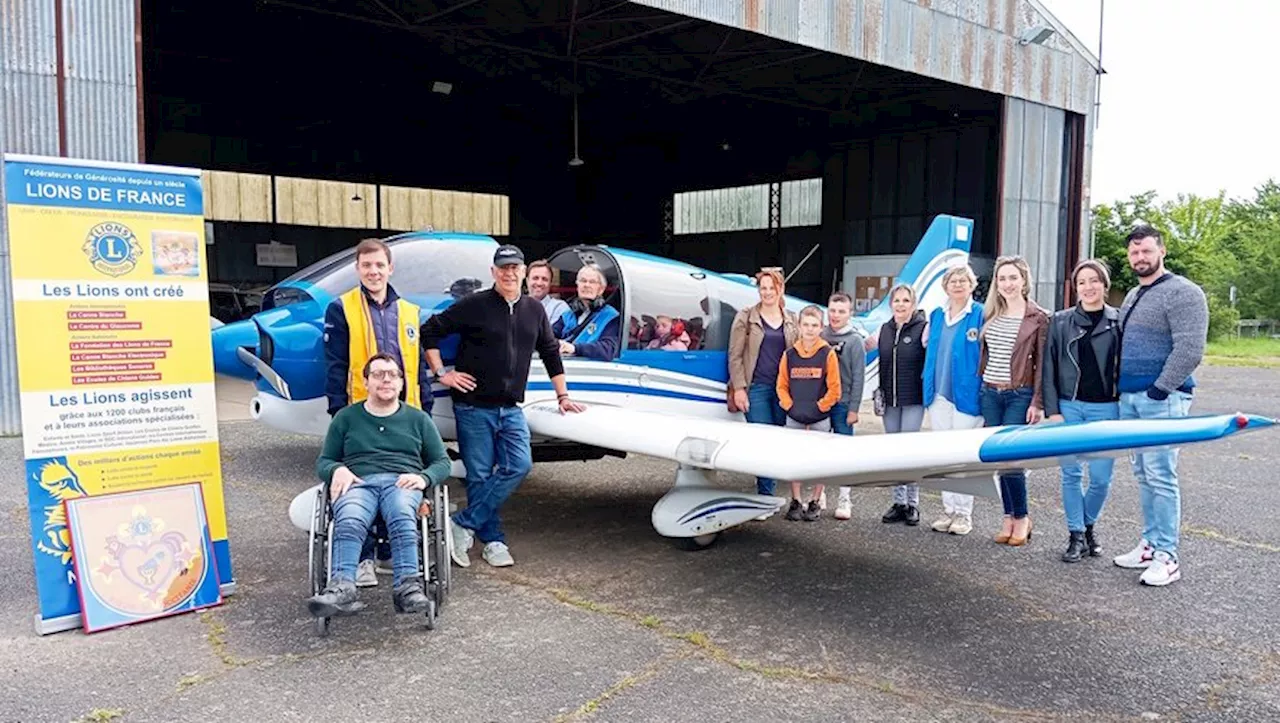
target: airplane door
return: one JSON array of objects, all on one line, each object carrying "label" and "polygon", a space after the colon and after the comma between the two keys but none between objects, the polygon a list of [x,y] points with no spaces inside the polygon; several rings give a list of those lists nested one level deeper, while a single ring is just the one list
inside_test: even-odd
[{"label": "airplane door", "polygon": [[660,260],[628,258],[625,263],[627,299],[627,340],[623,358],[625,362],[692,374],[709,379],[727,381],[727,364],[723,348],[707,348],[707,331],[716,321],[703,273],[692,267]]}]

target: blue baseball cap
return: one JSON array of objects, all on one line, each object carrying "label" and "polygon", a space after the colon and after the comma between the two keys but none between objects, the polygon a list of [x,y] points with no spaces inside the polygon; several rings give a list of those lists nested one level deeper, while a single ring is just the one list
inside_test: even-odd
[{"label": "blue baseball cap", "polygon": [[523,253],[519,248],[513,245],[505,244],[499,247],[495,253],[493,261],[493,265],[498,267],[515,264],[525,264],[525,259]]}]

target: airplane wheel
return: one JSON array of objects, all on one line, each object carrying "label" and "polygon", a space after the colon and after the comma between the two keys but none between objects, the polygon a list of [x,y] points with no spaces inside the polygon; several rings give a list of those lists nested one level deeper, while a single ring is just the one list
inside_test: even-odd
[{"label": "airplane wheel", "polygon": [[695,551],[707,549],[715,543],[720,537],[720,532],[713,533],[687,538],[672,538],[678,549],[689,551]]}]

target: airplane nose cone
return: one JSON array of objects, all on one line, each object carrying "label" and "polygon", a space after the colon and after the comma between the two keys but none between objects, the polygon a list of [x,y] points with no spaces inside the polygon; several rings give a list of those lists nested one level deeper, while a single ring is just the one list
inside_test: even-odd
[{"label": "airplane nose cone", "polygon": [[251,380],[255,378],[256,372],[237,358],[237,349],[242,346],[248,347],[253,350],[257,350],[258,338],[257,328],[252,320],[244,320],[221,326],[211,332],[215,373]]}]

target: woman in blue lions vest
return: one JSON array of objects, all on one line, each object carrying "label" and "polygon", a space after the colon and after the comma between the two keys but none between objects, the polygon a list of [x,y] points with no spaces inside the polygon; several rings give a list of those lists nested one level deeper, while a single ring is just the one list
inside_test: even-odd
[{"label": "woman in blue lions vest", "polygon": [[577,296],[569,302],[569,308],[553,325],[553,332],[560,341],[561,356],[575,356],[606,361],[615,358],[619,352],[621,337],[620,315],[616,309],[606,303],[603,295],[607,285],[605,275],[598,266],[585,265],[576,274]]},{"label": "woman in blue lions vest", "polygon": [[[980,331],[983,319],[983,305],[975,301],[972,296],[977,279],[969,265],[950,267],[941,280],[947,296],[945,304],[931,311],[923,374],[923,402],[929,414],[931,430],[971,429],[983,426],[979,393]],[[972,531],[973,496],[943,491],[944,514],[930,526],[934,531],[965,535]]]}]

